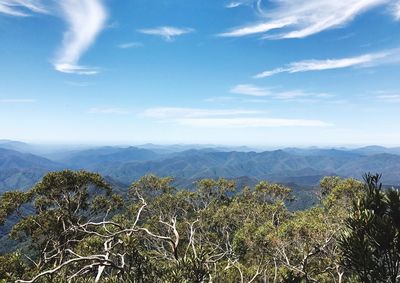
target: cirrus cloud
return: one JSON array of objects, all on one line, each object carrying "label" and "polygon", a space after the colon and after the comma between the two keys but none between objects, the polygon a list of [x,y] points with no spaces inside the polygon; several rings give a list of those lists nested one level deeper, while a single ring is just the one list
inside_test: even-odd
[{"label": "cirrus cloud", "polygon": [[145,46],[140,42],[126,42],[128,43],[123,43],[118,45],[117,47],[121,49],[126,49],[142,47]]},{"label": "cirrus cloud", "polygon": [[82,56],[91,46],[95,41],[100,32],[104,29],[107,17],[107,12],[102,0],[61,0],[57,1],[52,5],[45,6],[41,0],[0,0],[0,13],[18,17],[28,16],[34,13],[49,14],[55,16],[61,17],[67,24],[68,29],[64,34],[63,42],[53,62],[55,70],[65,73],[87,75],[92,75],[98,73],[99,69],[80,65],[79,62]]},{"label": "cirrus cloud", "polygon": [[284,73],[293,73],[313,71],[318,71],[336,69],[346,68],[353,67],[369,67],[378,65],[383,64],[394,63],[398,63],[400,60],[400,49],[394,49],[392,50],[388,50],[381,52],[365,54],[359,56],[335,59],[313,60],[305,60],[291,63],[285,66],[270,70],[262,72],[254,76],[256,78],[263,78],[272,76],[277,74]]},{"label": "cirrus cloud", "polygon": [[238,128],[247,127],[254,127],[258,128],[263,127],[328,127],[333,125],[319,120],[297,119],[266,118],[203,118],[191,119],[185,118],[187,119],[178,119],[177,122],[178,124],[188,126],[211,127],[240,127]]},{"label": "cirrus cloud", "polygon": [[41,1],[37,0],[1,0],[0,3],[0,13],[3,13],[12,16],[19,16],[21,17],[28,16],[32,13],[48,13],[48,10],[42,5]]},{"label": "cirrus cloud", "polygon": [[267,96],[271,94],[269,90],[254,85],[248,84],[240,84],[235,86],[229,91],[232,93],[245,95],[254,96]]},{"label": "cirrus cloud", "polygon": [[88,113],[91,114],[128,114],[131,112],[127,110],[122,108],[111,108],[107,107],[109,108],[92,108],[88,110]]},{"label": "cirrus cloud", "polygon": [[[264,34],[264,38],[271,39],[298,38],[302,38],[327,30],[344,26],[350,22],[359,15],[375,7],[392,4],[392,0],[338,0],[334,1],[330,0],[271,0],[272,8],[265,12],[260,13],[262,18],[259,22],[242,27],[233,28],[232,30],[219,34],[219,36],[228,37],[238,37],[257,34]],[[266,34],[271,31],[284,29],[284,30],[275,34]]]},{"label": "cirrus cloud", "polygon": [[265,117],[266,112],[262,111],[245,109],[214,109],[192,108],[166,107],[159,107],[157,108],[149,108],[142,113],[142,116],[149,118],[153,118],[162,123],[170,123],[183,126],[208,127],[215,127],[219,128],[228,127],[295,127],[327,127],[333,125],[319,120],[307,119],[290,119]]},{"label": "cirrus cloud", "polygon": [[68,29],[64,34],[63,44],[54,61],[54,66],[57,71],[68,73],[87,75],[92,75],[98,73],[98,69],[79,65],[79,61],[84,52],[86,52],[96,39],[98,35],[104,27],[107,19],[107,12],[101,0],[64,0],[59,3],[62,9],[62,14],[64,19],[68,25]]},{"label": "cirrus cloud", "polygon": [[381,95],[377,96],[377,98],[385,102],[392,103],[400,103],[400,94],[384,94],[386,95]]},{"label": "cirrus cloud", "polygon": [[[268,96],[270,98],[278,100],[287,101],[318,101],[322,99],[332,98],[334,95],[326,93],[311,92],[300,90],[287,90],[283,91],[276,88],[272,89],[267,89],[259,86],[253,85],[241,84],[233,87],[230,91],[233,93],[242,95],[260,97],[264,97]],[[245,100],[248,101],[266,102],[267,100],[256,99],[258,100]],[[213,102],[215,101],[209,100]]]},{"label": "cirrus cloud", "polygon": [[159,27],[146,29],[140,29],[137,31],[143,34],[159,36],[163,38],[164,40],[169,41],[173,41],[175,37],[187,34],[194,32],[194,29],[190,28],[182,28],[167,26],[163,26]]},{"label": "cirrus cloud", "polygon": [[146,117],[157,118],[179,118],[186,117],[184,118],[202,117],[229,116],[240,115],[257,114],[261,112],[255,110],[237,109],[212,109],[192,108],[170,107],[157,107],[155,108],[150,108],[145,110],[142,115]]},{"label": "cirrus cloud", "polygon": [[393,3],[392,8],[391,7],[393,17],[398,21],[400,21],[400,1],[396,1],[398,2]]}]

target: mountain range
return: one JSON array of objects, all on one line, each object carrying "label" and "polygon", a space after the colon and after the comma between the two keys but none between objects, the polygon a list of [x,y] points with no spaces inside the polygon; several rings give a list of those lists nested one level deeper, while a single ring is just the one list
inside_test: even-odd
[{"label": "mountain range", "polygon": [[383,174],[384,184],[398,186],[400,182],[400,148],[390,148],[374,146],[353,149],[341,148],[287,148],[265,151],[242,147],[238,148],[220,147],[183,146],[179,145],[163,146],[149,144],[140,146],[115,147],[109,146],[102,147],[72,148],[53,148],[46,151],[45,147],[33,146],[25,143],[0,140],[0,193],[7,190],[20,189],[27,189],[40,179],[44,174],[50,171],[65,169],[83,169],[96,172],[127,186],[135,180],[148,173],[152,173],[162,176],[173,176],[177,185],[191,187],[195,181],[201,178],[228,178],[238,180],[239,184],[255,183],[261,180],[266,180],[299,186],[310,187],[316,186],[323,176],[332,175],[347,177],[361,178],[365,172],[378,172]]}]

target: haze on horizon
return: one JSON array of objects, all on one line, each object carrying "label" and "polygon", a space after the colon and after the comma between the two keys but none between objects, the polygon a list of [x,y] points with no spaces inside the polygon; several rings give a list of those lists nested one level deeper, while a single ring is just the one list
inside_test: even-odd
[{"label": "haze on horizon", "polygon": [[285,146],[400,145],[400,84],[400,1],[396,0],[304,0],[294,1],[262,0],[214,1],[188,0],[144,1],[61,0],[56,2],[45,0],[5,0],[0,2],[0,138],[38,143],[57,144],[123,144],[132,145],[145,143],[166,144],[195,144]]}]

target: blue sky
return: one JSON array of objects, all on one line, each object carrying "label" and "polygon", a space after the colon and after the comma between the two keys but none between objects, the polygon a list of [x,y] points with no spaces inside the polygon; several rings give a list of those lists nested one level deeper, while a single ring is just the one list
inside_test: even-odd
[{"label": "blue sky", "polygon": [[202,143],[263,146],[314,145],[400,145],[400,0],[257,0],[215,1],[193,0],[126,1],[108,0],[0,0],[0,137],[32,142],[117,144],[162,143]]}]

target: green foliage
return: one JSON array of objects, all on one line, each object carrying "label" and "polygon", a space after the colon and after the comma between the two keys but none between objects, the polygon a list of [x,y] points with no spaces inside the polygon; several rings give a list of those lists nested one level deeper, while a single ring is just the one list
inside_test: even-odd
[{"label": "green foliage", "polygon": [[208,206],[212,202],[222,203],[229,200],[229,194],[236,192],[236,187],[235,182],[224,179],[215,180],[211,179],[204,179],[197,182],[197,191],[205,206]]},{"label": "green foliage", "polygon": [[[9,217],[18,215],[19,220],[12,230],[11,235],[29,247],[27,255],[25,250],[0,256],[0,280],[7,282],[24,279],[33,282],[225,282],[357,282],[358,271],[351,260],[357,256],[373,255],[372,259],[367,257],[364,261],[379,259],[378,268],[388,268],[379,257],[385,250],[397,251],[400,201],[398,191],[384,192],[373,183],[366,186],[356,180],[327,177],[321,180],[320,203],[306,210],[291,212],[286,205],[293,200],[291,189],[285,186],[264,181],[253,187],[248,187],[237,193],[235,181],[223,179],[209,179],[199,180],[195,191],[177,189],[171,185],[173,179],[169,177],[162,178],[148,174],[132,184],[128,195],[116,195],[100,175],[82,171],[67,171],[48,174],[29,191],[5,193],[0,200],[0,221],[4,222]],[[361,231],[370,233],[368,237],[377,237],[380,230],[384,232],[376,240],[383,248],[379,249],[368,242],[371,238],[360,238]],[[354,245],[347,255],[339,250],[338,239],[344,229],[344,233],[339,242],[341,247]],[[367,262],[372,273],[388,276],[388,271],[378,270]],[[20,208],[27,205],[33,206],[33,213],[24,215]],[[352,201],[360,199],[352,209]]]},{"label": "green foliage", "polygon": [[22,204],[27,202],[31,199],[31,194],[22,192],[15,191],[13,192],[6,192],[2,195],[0,205],[0,225],[4,225],[5,222],[8,217],[15,212],[19,212],[18,211]]},{"label": "green foliage", "polygon": [[28,268],[24,261],[20,252],[14,252],[16,253],[7,254],[3,256],[0,256],[0,283],[12,282],[22,277],[27,270]]},{"label": "green foliage", "polygon": [[320,185],[321,189],[322,203],[327,209],[341,208],[344,212],[343,208],[350,208],[354,200],[360,198],[365,192],[363,183],[359,181],[352,178],[346,179],[342,179],[336,176],[328,176],[330,177],[325,177],[321,180]]},{"label": "green foliage", "polygon": [[360,199],[354,202],[350,217],[346,221],[346,229],[339,242],[343,255],[344,264],[350,269],[356,273],[363,282],[398,282],[400,274],[400,191],[392,189],[383,192],[380,182],[380,175],[375,175],[367,174],[365,177],[365,195]]},{"label": "green foliage", "polygon": [[133,183],[130,188],[132,194],[136,194],[138,193],[142,195],[148,199],[152,199],[165,193],[171,193],[175,191],[175,188],[171,184],[174,179],[170,177],[160,178],[152,174],[141,177],[138,181]]}]

